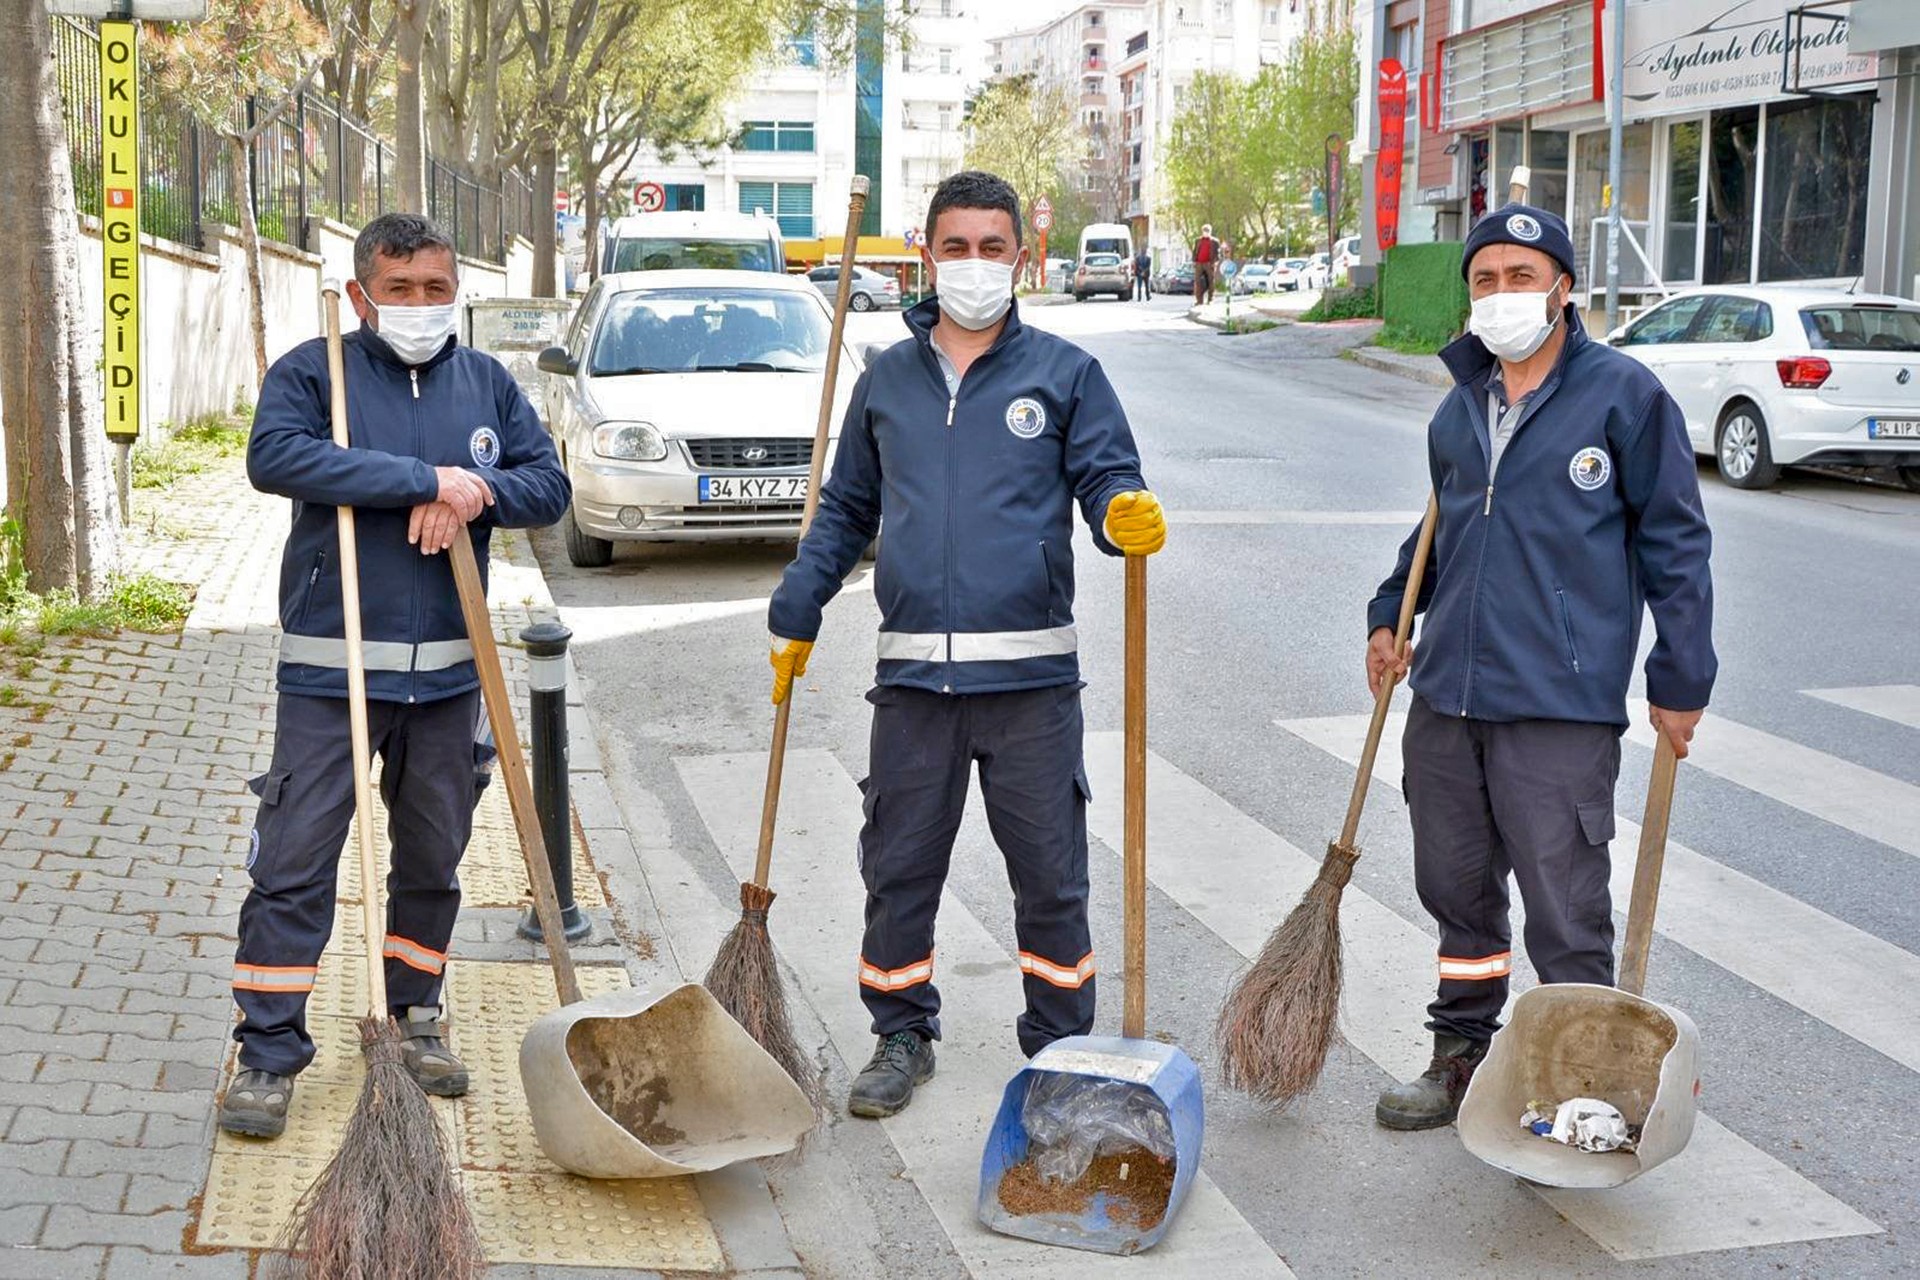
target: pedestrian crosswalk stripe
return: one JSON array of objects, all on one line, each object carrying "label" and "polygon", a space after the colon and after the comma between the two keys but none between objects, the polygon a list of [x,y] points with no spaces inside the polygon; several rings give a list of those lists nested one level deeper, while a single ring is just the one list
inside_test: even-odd
[{"label": "pedestrian crosswalk stripe", "polygon": [[[1920,857],[1920,787],[1729,719],[1709,716],[1697,732],[1684,765],[1697,768],[1910,855]],[[1650,749],[1654,744],[1653,729],[1642,721],[1629,728],[1628,739]]]},{"label": "pedestrian crosswalk stripe", "polygon": [[[1920,957],[1669,839],[1657,920],[1658,933],[1908,1068],[1920,1072],[1920,1004],[1911,995],[1920,988]],[[1356,766],[1369,717],[1354,715],[1282,721],[1281,727],[1348,764]],[[1610,887],[1616,909],[1623,910],[1630,893],[1640,826],[1621,815],[1618,820]],[[1376,783],[1398,789],[1404,716],[1389,717],[1376,760]]]},{"label": "pedestrian crosswalk stripe", "polygon": [[[1621,1256],[1652,1257],[1879,1232],[1880,1228],[1781,1163],[1703,1114],[1688,1149],[1667,1164],[1601,1197],[1554,1192],[1553,1207],[1603,1247]],[[1149,880],[1241,954],[1250,959],[1311,880],[1319,863],[1166,761],[1149,756],[1148,847],[1205,852],[1150,861]],[[1431,1043],[1421,1024],[1431,991],[1434,938],[1350,884],[1342,900],[1345,971],[1341,1030],[1346,1041],[1396,1079],[1410,1078],[1425,1067]],[[1098,732],[1087,738],[1087,768],[1096,800],[1089,806],[1088,831],[1115,845],[1121,837],[1122,736]]]},{"label": "pedestrian crosswalk stripe", "polygon": [[1806,695],[1891,721],[1912,728],[1920,729],[1920,686],[1908,683],[1877,686],[1803,690]]},{"label": "pedestrian crosswalk stripe", "polygon": [[[1261,1278],[1293,1275],[1201,1170],[1178,1221],[1147,1259],[1129,1259],[1042,1246],[989,1232],[974,1219],[981,1151],[1006,1083],[1023,1063],[1013,1026],[1024,1005],[1020,974],[1011,957],[956,896],[946,896],[939,917],[943,1037],[938,1047],[938,1074],[908,1109],[881,1124],[972,1275],[1038,1280],[1078,1280],[1138,1273],[1143,1265],[1155,1274]],[[786,760],[772,886],[779,894],[772,931],[781,955],[793,967],[806,1000],[820,1013],[841,1056],[858,1069],[874,1043],[855,978],[855,956],[862,931],[863,887],[852,855],[861,822],[860,796],[850,775],[824,750],[790,751]],[[765,775],[766,755],[757,753],[676,759],[676,767],[705,824],[733,869],[744,877],[753,869],[759,813],[739,797],[758,794]]]}]

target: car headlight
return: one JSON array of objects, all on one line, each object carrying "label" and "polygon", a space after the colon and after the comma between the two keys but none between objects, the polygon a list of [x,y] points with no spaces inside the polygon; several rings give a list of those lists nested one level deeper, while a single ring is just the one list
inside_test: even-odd
[{"label": "car headlight", "polygon": [[666,458],[668,451],[665,436],[651,424],[640,422],[608,422],[596,427],[593,434],[593,449],[595,454],[603,458],[631,461],[659,461]]}]

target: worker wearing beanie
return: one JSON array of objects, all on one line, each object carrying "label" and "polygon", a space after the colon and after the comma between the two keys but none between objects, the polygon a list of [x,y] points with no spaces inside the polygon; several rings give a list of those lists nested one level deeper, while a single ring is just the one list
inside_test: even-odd
[{"label": "worker wearing beanie", "polygon": [[[1449,1124],[1498,1024],[1510,974],[1509,874],[1518,882],[1525,907],[1527,953],[1542,982],[1613,983],[1609,853],[1627,695],[1643,611],[1650,608],[1658,636],[1644,667],[1649,720],[1683,758],[1717,674],[1711,639],[1710,537],[1701,506],[1696,467],[1680,409],[1645,365],[1588,338],[1572,303],[1573,247],[1564,221],[1545,210],[1512,203],[1485,216],[1468,236],[1462,262],[1472,301],[1470,331],[1440,353],[1456,384],[1429,424],[1429,466],[1441,513],[1418,604],[1423,616],[1411,663],[1412,703],[1404,736],[1405,789],[1413,827],[1416,889],[1439,928],[1438,994],[1429,1009],[1435,1056],[1423,1076],[1382,1093],[1375,1116],[1390,1129],[1424,1129]],[[1394,652],[1394,626],[1418,533],[1368,606],[1367,672],[1371,688],[1407,666]]]}]

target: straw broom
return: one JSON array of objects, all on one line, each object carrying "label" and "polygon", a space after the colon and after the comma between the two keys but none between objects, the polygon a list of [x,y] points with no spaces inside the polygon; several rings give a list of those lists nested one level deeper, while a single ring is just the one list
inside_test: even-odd
[{"label": "straw broom", "polygon": [[[808,1058],[794,1035],[767,921],[775,895],[768,885],[791,705],[798,691],[795,686],[776,708],[754,877],[740,886],[741,918],[723,941],[703,983],[727,1012],[793,1077],[819,1111],[823,1103],[819,1067]],[[869,178],[857,174],[852,181],[828,351],[814,439],[800,538],[804,538],[817,509],[852,281],[852,260],[869,188]]]},{"label": "straw broom", "polygon": [[[1284,1105],[1312,1089],[1321,1074],[1337,1019],[1342,982],[1339,904],[1361,850],[1354,842],[1397,675],[1390,668],[1382,679],[1342,832],[1330,845],[1317,875],[1300,902],[1270,936],[1256,960],[1227,996],[1216,1024],[1215,1037],[1227,1085],[1261,1100]],[[1437,522],[1437,501],[1431,494],[1408,574],[1396,630],[1395,652],[1404,657]]]},{"label": "straw broom", "polygon": [[[381,943],[385,930],[374,845],[364,661],[361,640],[357,549],[352,508],[338,508],[340,553],[363,915],[368,977],[368,1013],[358,1024],[368,1074],[335,1156],[298,1202],[283,1234],[275,1271],[331,1280],[469,1280],[482,1274],[487,1264],[441,1128],[426,1096],[402,1064],[402,1036],[388,1012]],[[345,387],[337,285],[330,281],[324,291],[334,443],[348,447]]]}]

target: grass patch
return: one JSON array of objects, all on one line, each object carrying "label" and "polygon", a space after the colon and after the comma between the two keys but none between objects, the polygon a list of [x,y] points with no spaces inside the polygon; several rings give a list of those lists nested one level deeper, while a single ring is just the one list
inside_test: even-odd
[{"label": "grass patch", "polygon": [[1400,353],[1416,355],[1436,355],[1451,339],[1437,341],[1390,324],[1383,327],[1373,340],[1375,345]]},{"label": "grass patch", "polygon": [[1279,322],[1268,318],[1257,317],[1251,318],[1242,318],[1236,317],[1225,322],[1220,332],[1230,335],[1236,335],[1256,333],[1280,327]]},{"label": "grass patch", "polygon": [[185,585],[164,580],[145,572],[115,579],[108,597],[108,604],[115,612],[119,626],[142,632],[172,632],[180,629],[191,610],[193,594]]},{"label": "grass patch", "polygon": [[35,624],[44,636],[108,636],[117,628],[118,617],[110,601],[80,601],[72,591],[62,590],[47,594],[36,601]]},{"label": "grass patch", "polygon": [[1375,291],[1371,286],[1361,288],[1333,289],[1326,290],[1308,311],[1301,316],[1302,321],[1311,323],[1354,319],[1373,318],[1379,314]]},{"label": "grass patch", "polygon": [[233,416],[226,414],[200,415],[176,426],[168,439],[158,444],[138,444],[132,454],[132,483],[134,488],[165,489],[184,477],[206,470],[214,461],[239,455],[245,451],[248,428]]}]

